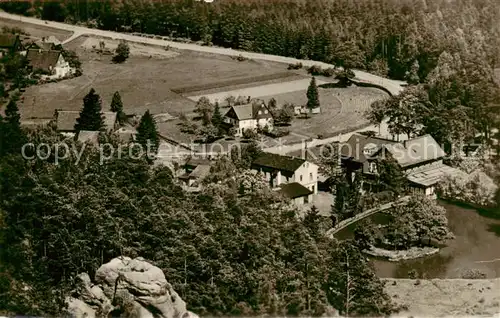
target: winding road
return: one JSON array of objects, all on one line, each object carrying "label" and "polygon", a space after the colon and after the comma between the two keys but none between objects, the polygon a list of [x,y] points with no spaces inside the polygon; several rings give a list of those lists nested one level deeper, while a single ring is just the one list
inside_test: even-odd
[{"label": "winding road", "polygon": [[[324,68],[332,67],[333,65],[317,61],[295,59],[295,58],[273,55],[240,51],[226,48],[207,46],[203,46],[187,43],[182,43],[158,39],[149,38],[128,34],[89,28],[57,22],[40,20],[35,18],[16,15],[0,11],[0,18],[15,20],[27,23],[73,32],[72,36],[62,43],[68,43],[83,35],[89,35],[112,38],[119,40],[125,40],[131,42],[163,46],[168,46],[177,49],[232,56],[237,56],[241,55],[250,59],[256,59],[289,64],[301,63],[305,66],[319,65]],[[403,89],[404,82],[383,78],[363,71],[355,70],[354,72],[357,80],[382,86],[388,90],[394,95],[399,94]]]}]

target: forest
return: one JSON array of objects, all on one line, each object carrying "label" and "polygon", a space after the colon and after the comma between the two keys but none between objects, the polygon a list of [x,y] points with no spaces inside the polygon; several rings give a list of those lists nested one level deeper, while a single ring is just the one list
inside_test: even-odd
[{"label": "forest", "polygon": [[[133,159],[126,152],[100,164],[100,153],[96,147],[62,138],[52,125],[34,130],[24,130],[20,125],[17,104],[11,100],[4,118],[0,118],[0,182],[0,314],[60,316],[64,297],[71,288],[75,274],[86,272],[92,276],[100,265],[119,255],[142,256],[162,269],[168,280],[191,310],[201,315],[256,315],[264,313],[278,315],[320,315],[332,312],[332,308],[358,315],[386,315],[396,310],[371,266],[353,241],[338,241],[325,237],[325,230],[332,226],[329,218],[320,217],[316,208],[301,217],[268,187],[265,181],[247,170],[249,162],[260,150],[250,143],[237,158],[221,158],[214,166],[202,192],[198,194],[184,192],[174,181],[172,173],[168,168],[152,166],[146,158]],[[71,150],[65,160],[56,161],[55,152],[63,158],[61,142],[65,142]],[[116,145],[114,138],[103,134],[100,141]]]},{"label": "forest", "polygon": [[418,0],[310,0],[306,1],[292,0],[218,0],[211,3],[191,0],[173,0],[151,1],[132,0],[110,1],[68,0],[64,1],[2,2],[0,7],[8,12],[36,16],[42,19],[75,23],[108,30],[127,32],[140,32],[200,41],[207,45],[215,45],[250,51],[322,61],[349,68],[364,69],[382,76],[422,83],[435,66],[441,53],[459,54],[463,58],[480,60],[491,67],[498,67],[500,49],[500,3],[495,0],[438,0],[434,1]]}]

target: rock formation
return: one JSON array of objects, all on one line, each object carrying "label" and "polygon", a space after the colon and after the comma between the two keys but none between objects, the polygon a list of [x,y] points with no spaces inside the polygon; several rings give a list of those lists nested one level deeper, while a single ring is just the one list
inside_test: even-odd
[{"label": "rock formation", "polygon": [[66,299],[68,315],[76,318],[107,317],[109,316],[157,318],[198,318],[195,314],[187,311],[185,302],[180,298],[167,281],[162,271],[157,267],[152,265],[141,258],[118,257],[103,265],[97,271],[95,277],[95,283],[93,284],[88,274],[84,273],[77,276],[75,287],[71,296]]}]

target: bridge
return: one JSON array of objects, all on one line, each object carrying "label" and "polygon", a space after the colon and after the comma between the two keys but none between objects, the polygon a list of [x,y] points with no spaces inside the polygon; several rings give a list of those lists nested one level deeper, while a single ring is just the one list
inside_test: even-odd
[{"label": "bridge", "polygon": [[406,196],[397,200],[377,207],[363,212],[351,218],[344,220],[340,222],[334,227],[326,232],[327,237],[333,237],[337,233],[347,227],[363,219],[372,215],[389,209],[395,206],[402,205],[407,205],[410,196]]}]

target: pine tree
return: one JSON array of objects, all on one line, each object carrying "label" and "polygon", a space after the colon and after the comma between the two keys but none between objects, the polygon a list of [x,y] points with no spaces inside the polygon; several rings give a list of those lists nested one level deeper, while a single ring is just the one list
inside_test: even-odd
[{"label": "pine tree", "polygon": [[410,70],[405,74],[405,78],[409,84],[417,84],[421,81],[420,80],[418,73],[420,67],[417,59],[412,64]]},{"label": "pine tree", "polygon": [[113,96],[112,101],[110,106],[111,110],[112,111],[117,113],[117,117],[120,124],[123,124],[125,121],[125,114],[123,111],[123,104],[121,98],[121,97],[118,91],[116,91]]},{"label": "pine tree", "polygon": [[75,129],[77,132],[82,130],[95,131],[99,131],[104,128],[104,121],[101,112],[101,101],[100,96],[96,93],[93,87],[88,94],[84,97],[83,102],[83,107],[80,113],[80,117],[77,119],[77,123],[75,125]]},{"label": "pine tree", "polygon": [[320,222],[321,216],[320,216],[318,208],[314,205],[313,205],[310,210],[307,211],[304,217],[303,222],[304,225],[308,230],[311,236],[316,239],[320,236]]},{"label": "pine tree", "polygon": [[20,116],[18,106],[14,100],[10,100],[5,110],[5,118],[0,118],[1,123],[0,132],[0,137],[1,141],[0,146],[0,156],[8,153],[14,153],[19,151],[25,141],[26,137],[21,128],[20,121]]},{"label": "pine tree", "polygon": [[5,113],[6,116],[5,119],[12,127],[20,130],[20,118],[19,109],[15,101],[14,100],[10,100],[6,108]]},{"label": "pine tree", "polygon": [[320,107],[319,98],[318,88],[317,87],[315,77],[312,77],[310,84],[307,90],[307,100],[308,98],[307,104],[307,108],[311,111],[313,110],[312,109]]},{"label": "pine tree", "polygon": [[220,111],[219,103],[217,102],[216,101],[213,114],[211,119],[212,125],[218,129],[220,129],[220,127],[223,121],[222,115]]},{"label": "pine tree", "polygon": [[[137,130],[137,142],[143,146],[143,151],[147,151],[148,147],[148,140],[150,145],[151,154],[156,154],[159,146],[159,137],[155,120],[148,109],[142,117]],[[151,155],[149,152],[148,157]]]}]

